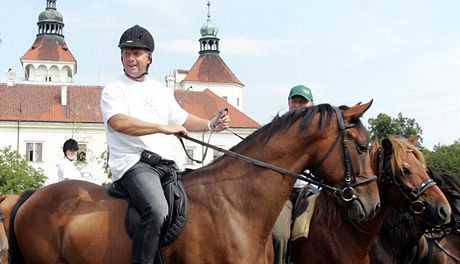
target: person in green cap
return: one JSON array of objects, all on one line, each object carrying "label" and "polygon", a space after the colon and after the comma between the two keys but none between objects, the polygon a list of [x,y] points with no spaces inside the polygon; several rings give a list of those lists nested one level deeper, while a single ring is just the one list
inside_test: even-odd
[{"label": "person in green cap", "polygon": [[289,110],[291,110],[303,107],[310,107],[314,106],[313,98],[311,90],[307,87],[303,85],[298,85],[293,87],[290,91],[288,98],[288,102]]},{"label": "person in green cap", "polygon": [[[304,188],[307,184],[305,181],[297,180],[295,184],[289,200],[287,200],[276,222],[272,231],[273,244],[274,248],[274,264],[286,264],[286,255],[288,243],[291,235],[291,222],[293,206],[302,188]],[[304,107],[308,108],[314,106],[313,96],[310,88],[304,85],[298,85],[291,88],[288,98],[289,111]]]}]

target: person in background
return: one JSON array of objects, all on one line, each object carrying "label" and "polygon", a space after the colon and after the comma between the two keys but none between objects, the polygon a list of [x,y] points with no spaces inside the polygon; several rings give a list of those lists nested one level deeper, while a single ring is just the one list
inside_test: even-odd
[{"label": "person in background", "polygon": [[[276,264],[286,264],[286,258],[287,247],[291,234],[291,222],[293,206],[301,189],[305,187],[308,183],[298,179],[295,183],[293,191],[289,200],[287,200],[280,214],[275,223],[272,233],[275,257],[274,262]],[[307,87],[303,85],[298,85],[291,88],[288,98],[289,111],[304,107],[306,108],[315,106],[311,90]]]},{"label": "person in background", "polygon": [[148,30],[136,25],[123,32],[118,45],[121,50],[121,60],[124,72],[118,79],[104,87],[101,97],[101,108],[110,152],[109,161],[113,181],[127,192],[132,203],[140,211],[141,223],[133,235],[132,252],[132,263],[142,263],[149,264],[162,262],[160,247],[159,243],[161,228],[168,214],[168,206],[160,180],[163,176],[178,171],[170,139],[171,135],[179,136],[185,134],[189,131],[204,132],[209,131],[218,132],[228,128],[230,123],[230,117],[226,111],[219,112],[212,120],[201,119],[185,111],[176,101],[173,94],[161,83],[149,77],[147,72],[152,61],[152,55],[155,46],[153,37]]},{"label": "person in background", "polygon": [[61,181],[71,179],[76,179],[80,180],[82,179],[80,171],[76,167],[73,163],[77,158],[79,147],[78,142],[73,139],[69,139],[64,142],[63,146],[63,150],[64,156],[58,165],[58,181]]}]

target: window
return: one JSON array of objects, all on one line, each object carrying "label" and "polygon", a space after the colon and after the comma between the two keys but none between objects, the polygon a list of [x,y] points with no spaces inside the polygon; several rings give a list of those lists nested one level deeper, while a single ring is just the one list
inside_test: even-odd
[{"label": "window", "polygon": [[240,106],[240,100],[241,99],[237,98],[237,106]]},{"label": "window", "polygon": [[43,143],[26,143],[26,159],[30,162],[40,162],[42,161]]},{"label": "window", "polygon": [[186,165],[193,165],[193,159],[192,161],[189,157],[193,158],[194,150],[192,149],[186,149],[187,154],[186,161]]},{"label": "window", "polygon": [[228,98],[227,96],[223,96],[223,98],[222,96],[223,100],[227,102]]},{"label": "window", "polygon": [[80,162],[86,162],[87,160],[86,153],[87,155],[87,146],[88,145],[79,143],[79,148],[77,156],[77,161]]}]

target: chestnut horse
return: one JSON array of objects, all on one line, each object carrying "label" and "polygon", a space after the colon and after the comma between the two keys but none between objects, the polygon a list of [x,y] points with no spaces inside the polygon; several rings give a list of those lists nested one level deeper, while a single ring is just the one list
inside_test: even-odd
[{"label": "chestnut horse", "polygon": [[[184,175],[182,181],[188,196],[188,222],[181,236],[173,243],[162,248],[167,263],[271,263],[273,256],[266,247],[273,226],[294,185],[295,179],[226,154],[204,167]],[[11,217],[15,227],[10,229],[10,259],[19,263],[51,263],[88,264],[111,263],[130,263],[131,251],[131,240],[124,228],[124,218],[127,208],[127,201],[109,196],[106,189],[88,182],[70,180],[47,186],[38,190],[24,202],[17,204],[17,213]],[[343,110],[324,104],[308,109],[298,109],[279,116],[231,149],[235,152],[299,174],[310,167],[319,178],[333,186],[351,190],[355,199],[347,205],[352,214],[364,219],[373,216],[380,205],[377,183],[368,179],[374,178],[367,149],[368,142],[366,132],[359,118],[371,106],[371,102]],[[344,172],[353,172],[349,176]]]},{"label": "chestnut horse", "polygon": [[292,262],[296,264],[305,263],[369,263],[368,249],[378,233],[384,219],[388,207],[409,208],[425,217],[432,225],[443,224],[449,222],[451,209],[445,197],[441,191],[430,178],[426,172],[422,154],[414,145],[402,140],[385,138],[380,147],[377,143],[373,144],[370,151],[374,172],[378,172],[380,197],[382,202],[382,208],[372,220],[356,223],[345,214],[337,204],[341,203],[327,193],[321,192],[318,197],[316,206],[312,217],[308,239],[294,241],[292,247]]},{"label": "chestnut horse", "polygon": [[391,210],[386,217],[380,233],[377,238],[373,243],[370,251],[371,263],[380,263],[384,264],[391,263],[460,263],[460,177],[434,171],[429,168],[428,173],[437,184],[446,197],[452,209],[451,220],[448,224],[431,228],[424,219],[415,218],[400,210]]}]

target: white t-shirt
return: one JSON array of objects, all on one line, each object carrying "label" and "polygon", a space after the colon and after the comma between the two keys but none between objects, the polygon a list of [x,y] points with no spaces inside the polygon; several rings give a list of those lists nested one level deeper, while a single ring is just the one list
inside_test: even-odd
[{"label": "white t-shirt", "polygon": [[109,118],[117,114],[124,114],[148,122],[166,125],[170,124],[183,125],[188,117],[188,113],[179,106],[172,93],[161,83],[147,77],[145,81],[141,82],[134,81],[123,75],[116,81],[106,85],[102,92],[101,99],[101,109],[104,123],[106,127],[106,132],[109,148],[109,166],[111,170],[113,180],[115,181],[121,178],[126,171],[139,161],[140,157],[140,153],[144,150],[148,150],[159,154],[162,158],[174,160],[173,146],[171,144],[170,135],[159,133],[142,136],[132,136],[113,130],[108,123]]},{"label": "white t-shirt", "polygon": [[72,161],[66,158],[63,158],[58,165],[58,181],[61,181],[65,179],[76,179],[80,180],[82,179],[80,171],[76,168]]}]

